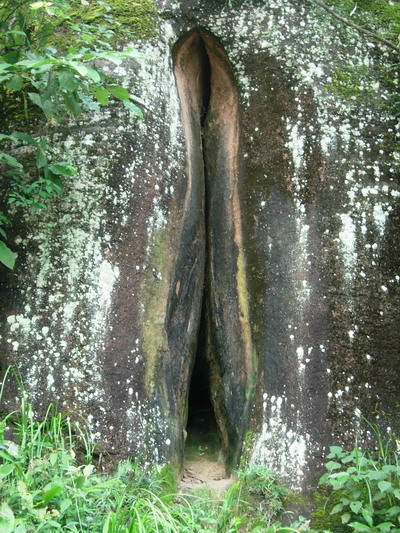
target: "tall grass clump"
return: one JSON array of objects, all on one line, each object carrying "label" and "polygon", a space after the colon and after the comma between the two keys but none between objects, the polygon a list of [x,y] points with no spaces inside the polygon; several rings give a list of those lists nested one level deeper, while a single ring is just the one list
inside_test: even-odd
[{"label": "tall grass clump", "polygon": [[[98,474],[92,461],[93,445],[87,431],[71,422],[70,418],[59,413],[54,405],[50,405],[42,421],[37,420],[22,388],[20,409],[0,417],[0,533],[23,533],[40,531],[97,532],[108,533],[131,531],[180,531],[173,525],[175,518],[168,515],[162,494],[162,479],[156,483],[140,471],[137,465],[128,461],[120,463],[116,472],[109,476]],[[0,401],[6,379],[8,370],[0,390]],[[81,464],[76,457],[82,457]],[[84,446],[84,453],[79,449]]]},{"label": "tall grass clump", "polygon": [[[287,498],[286,489],[278,484],[273,473],[260,466],[253,466],[238,472],[236,481],[225,491],[217,493],[208,487],[188,494],[174,493],[169,468],[149,474],[142,471],[136,462],[121,461],[112,476],[99,473],[93,458],[95,446],[84,424],[74,424],[68,415],[61,414],[53,404],[49,406],[42,420],[37,420],[19,379],[21,401],[19,409],[0,417],[0,533],[70,532],[89,533],[297,533],[301,530],[341,533],[400,533],[400,472],[399,441],[394,438],[384,442],[376,425],[370,424],[376,435],[378,445],[375,451],[362,450],[357,444],[350,453],[338,446],[331,446],[326,465],[327,473],[321,478],[320,485],[328,494],[311,523],[312,530],[302,517],[290,527],[282,525],[282,521],[288,522],[288,514],[284,509],[284,502]],[[0,389],[0,402],[6,380],[12,371],[8,369]]]},{"label": "tall grass clump", "polygon": [[72,423],[70,417],[60,413],[54,405],[49,406],[42,420],[37,420],[17,374],[8,369],[0,389],[0,402],[7,377],[13,372],[20,386],[20,409],[0,417],[0,533],[56,532],[143,533],[159,532],[166,533],[232,533],[246,531],[262,532],[267,530],[271,517],[252,506],[248,497],[253,492],[262,497],[273,492],[274,483],[269,474],[262,474],[261,470],[239,474],[239,479],[221,496],[171,493],[171,487],[159,471],[152,476],[142,473],[137,464],[129,461],[119,463],[117,470],[111,475],[99,474],[93,461],[94,445],[85,426]]}]

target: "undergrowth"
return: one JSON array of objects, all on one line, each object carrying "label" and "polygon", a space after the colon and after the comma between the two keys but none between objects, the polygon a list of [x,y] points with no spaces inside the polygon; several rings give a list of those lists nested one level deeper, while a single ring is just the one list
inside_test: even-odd
[{"label": "undergrowth", "polygon": [[[323,491],[319,493],[318,507],[311,524],[302,517],[290,526],[283,526],[281,521],[290,522],[283,506],[288,491],[278,484],[274,475],[262,466],[248,467],[236,473],[237,479],[222,496],[206,488],[187,494],[175,493],[165,470],[144,473],[135,462],[128,461],[120,462],[114,473],[106,475],[98,471],[93,459],[95,447],[82,425],[73,424],[69,417],[58,412],[54,404],[49,407],[43,420],[37,420],[21,386],[21,403],[19,409],[0,418],[0,533],[65,532],[132,533],[213,533],[257,532],[262,533],[297,533],[301,531],[331,531],[335,533],[400,533],[400,466],[398,440],[394,439],[384,443],[376,425],[371,425],[377,436],[378,447],[374,452],[362,450],[357,446],[349,453],[338,446],[331,447],[326,466],[327,472],[320,481]],[[5,379],[0,388],[1,401]]]}]

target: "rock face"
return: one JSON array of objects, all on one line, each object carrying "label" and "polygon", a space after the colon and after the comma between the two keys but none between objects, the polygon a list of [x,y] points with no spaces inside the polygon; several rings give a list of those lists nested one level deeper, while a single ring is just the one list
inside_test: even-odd
[{"label": "rock face", "polygon": [[[171,462],[181,466],[191,377],[197,355],[209,375],[208,389],[227,466],[234,467],[244,452],[250,461],[267,465],[294,487],[305,486],[318,470],[327,445],[342,442],[352,445],[358,410],[368,417],[376,409],[393,416],[399,396],[399,215],[393,118],[390,114],[390,88],[385,84],[391,59],[386,51],[363,40],[353,29],[341,26],[315,7],[292,0],[247,1],[236,7],[219,1],[159,1],[159,32],[153,40],[136,43],[143,53],[143,61],[120,66],[117,75],[147,102],[143,121],[127,117],[118,106],[51,134],[55,149],[79,168],[79,175],[66,184],[66,192],[46,213],[22,217],[14,244],[20,260],[13,273],[2,272],[2,371],[11,363],[19,369],[27,392],[38,414],[51,402],[87,420],[100,448],[115,455],[140,457],[147,464]],[[15,386],[9,382],[4,397],[8,410],[17,402]]]}]

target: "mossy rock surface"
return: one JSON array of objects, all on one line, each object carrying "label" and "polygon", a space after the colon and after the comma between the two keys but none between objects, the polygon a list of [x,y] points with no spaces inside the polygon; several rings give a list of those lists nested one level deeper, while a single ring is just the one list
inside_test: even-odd
[{"label": "mossy rock surface", "polygon": [[328,0],[326,3],[333,8],[338,9],[341,15],[347,16],[350,20],[366,27],[369,26],[377,30],[397,42],[400,31],[400,4],[396,2],[391,3],[386,0],[362,0],[355,2],[352,0]]},{"label": "mossy rock surface", "polygon": [[[96,4],[92,4],[88,6],[82,6],[80,3],[71,13],[71,18],[77,22],[80,20],[84,23],[89,24],[101,24],[111,28],[115,33],[115,39],[118,41],[124,40],[126,36],[126,31],[130,32],[130,37],[136,38],[149,38],[154,36],[157,26],[157,11],[155,6],[153,0],[111,0],[107,3],[113,8],[109,11],[105,8]],[[107,17],[111,15],[114,20],[109,21]]]}]

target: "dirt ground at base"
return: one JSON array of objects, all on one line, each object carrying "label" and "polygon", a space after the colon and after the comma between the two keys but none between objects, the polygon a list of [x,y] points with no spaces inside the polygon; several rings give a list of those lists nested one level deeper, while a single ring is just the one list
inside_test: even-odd
[{"label": "dirt ground at base", "polygon": [[218,442],[210,437],[210,435],[205,435],[200,432],[192,431],[188,434],[185,451],[184,471],[180,482],[177,489],[181,492],[195,490],[201,488],[208,488],[218,493],[227,489],[235,482],[235,477],[231,475],[227,475],[223,462],[222,457],[220,457]]}]

